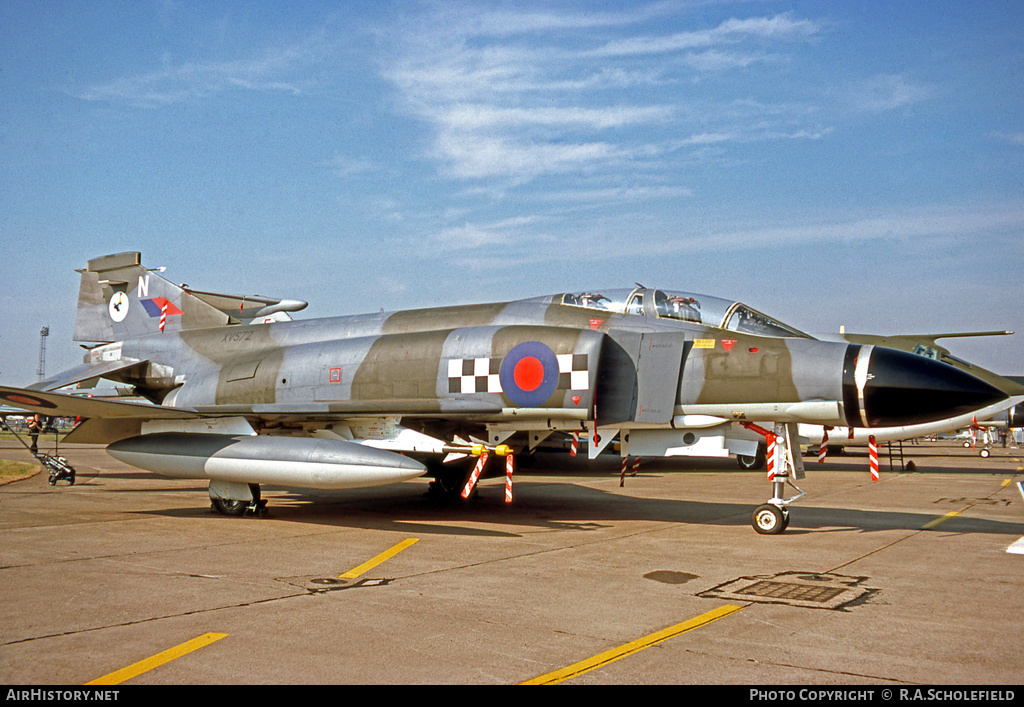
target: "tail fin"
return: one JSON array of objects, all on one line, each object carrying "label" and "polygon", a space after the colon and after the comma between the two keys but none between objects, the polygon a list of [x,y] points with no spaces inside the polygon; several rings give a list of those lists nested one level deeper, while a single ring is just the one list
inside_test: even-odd
[{"label": "tail fin", "polygon": [[98,342],[122,341],[150,334],[200,328],[225,326],[232,320],[228,315],[141,265],[141,254],[135,251],[99,257],[88,261],[86,269],[82,270],[74,337],[75,341]]}]

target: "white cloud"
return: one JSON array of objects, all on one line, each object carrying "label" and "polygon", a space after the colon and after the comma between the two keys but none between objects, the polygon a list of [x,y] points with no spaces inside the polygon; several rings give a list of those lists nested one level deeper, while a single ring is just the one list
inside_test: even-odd
[{"label": "white cloud", "polygon": [[1013,145],[1024,146],[1024,132],[1011,133],[999,132],[995,132],[991,135],[996,140]]},{"label": "white cloud", "polygon": [[437,119],[447,127],[473,131],[492,128],[520,127],[533,125],[572,128],[604,129],[622,127],[629,125],[663,121],[671,116],[672,108],[665,106],[612,106],[596,108],[575,107],[507,108],[477,104],[457,104],[442,111]]},{"label": "white cloud", "polygon": [[807,38],[820,32],[820,24],[807,20],[793,20],[784,14],[770,18],[729,19],[712,29],[674,33],[666,36],[650,35],[610,41],[600,48],[590,53],[596,56],[631,56],[671,53],[737,43],[751,39],[770,39],[780,41],[786,41]]},{"label": "white cloud", "polygon": [[[524,228],[536,223],[537,217],[516,217],[504,220],[485,224],[467,223],[443,229],[434,238],[438,247],[442,248],[445,252],[502,246],[521,243],[524,239]],[[527,237],[536,240],[538,235],[526,233]]]},{"label": "white cloud", "polygon": [[955,239],[971,238],[980,234],[1024,232],[1024,206],[1010,203],[967,207],[962,205],[925,207],[914,209],[903,209],[869,215],[846,214],[826,220],[808,216],[801,221],[790,225],[762,226],[724,230],[698,235],[682,235],[650,246],[652,253],[686,252],[708,250],[745,250],[796,245],[822,247],[836,243],[864,242],[879,239],[922,240],[940,243]]},{"label": "white cloud", "polygon": [[848,99],[855,109],[872,113],[879,113],[897,109],[930,99],[935,95],[934,87],[914,82],[904,74],[879,74],[854,83],[848,91]]},{"label": "white cloud", "polygon": [[607,163],[611,158],[624,157],[625,153],[609,143],[599,142],[563,144],[509,140],[498,136],[446,131],[437,137],[435,145],[439,159],[447,164],[447,173],[455,177],[466,178],[507,177],[515,179],[574,170],[598,163]]},{"label": "white cloud", "polygon": [[[463,179],[506,178],[523,185],[548,176],[601,170],[615,182],[625,159],[636,169],[645,169],[643,162],[683,147],[707,145],[713,135],[736,135],[747,141],[778,138],[807,139],[822,132],[818,126],[805,124],[807,111],[801,108],[796,123],[781,105],[767,124],[764,110],[753,123],[749,114],[728,119],[708,130],[709,117],[736,111],[716,105],[702,112],[688,84],[696,75],[718,74],[776,60],[777,48],[818,35],[821,24],[787,15],[726,20],[709,29],[658,35],[649,29],[680,8],[656,3],[627,13],[578,13],[554,10],[534,13],[479,12],[468,4],[444,12],[435,32],[395,33],[394,61],[381,72],[397,88],[403,105],[432,131],[432,144],[427,153],[441,165],[445,176]],[[676,137],[681,133],[709,137],[689,143]]]},{"label": "white cloud", "polygon": [[202,99],[233,89],[276,93],[299,94],[313,86],[313,80],[301,76],[300,70],[324,55],[323,35],[314,33],[303,41],[290,46],[268,50],[261,55],[245,59],[202,62],[188,61],[174,64],[167,57],[161,69],[88,86],[80,89],[72,89],[68,92],[82,100],[104,102],[118,102],[140,107],[154,108],[190,100]]}]

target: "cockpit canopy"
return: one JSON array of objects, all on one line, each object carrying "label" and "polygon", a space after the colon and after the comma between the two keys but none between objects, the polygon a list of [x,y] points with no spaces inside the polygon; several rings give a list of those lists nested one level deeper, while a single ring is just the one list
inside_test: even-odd
[{"label": "cockpit canopy", "polygon": [[812,338],[807,334],[759,312],[742,303],[700,294],[637,287],[632,289],[617,289],[565,294],[557,296],[553,299],[566,305],[604,311],[692,322],[744,333],[767,336],[797,338]]}]

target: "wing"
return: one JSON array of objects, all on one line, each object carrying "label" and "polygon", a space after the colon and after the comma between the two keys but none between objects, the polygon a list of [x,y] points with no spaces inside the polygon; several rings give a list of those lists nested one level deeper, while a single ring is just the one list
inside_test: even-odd
[{"label": "wing", "polygon": [[82,382],[105,377],[109,378],[119,373],[125,372],[135,367],[144,366],[148,361],[134,361],[117,360],[113,361],[91,364],[85,364],[72,368],[46,380],[28,386],[25,390],[44,391],[52,391]]},{"label": "wing", "polygon": [[[879,345],[910,352],[938,354],[943,358],[954,358],[948,350],[935,342],[940,339],[1014,335],[1013,331],[999,330],[997,331],[965,332],[955,332],[935,334],[918,334],[883,336],[860,334],[849,334],[844,337],[847,341],[854,343]],[[931,355],[932,358],[939,358],[939,355]]]},{"label": "wing", "polygon": [[52,417],[72,417],[84,419],[64,438],[65,442],[96,443],[106,444],[119,439],[141,433],[143,423],[152,420],[181,420],[194,419],[200,416],[196,411],[190,410],[169,408],[152,404],[95,399],[84,395],[72,395],[4,386],[0,386],[0,402],[19,409]]},{"label": "wing", "polygon": [[0,400],[13,407],[48,416],[144,420],[163,419],[193,419],[201,416],[194,410],[170,408],[146,403],[116,401],[96,399],[86,396],[72,395],[5,386],[0,386]]}]

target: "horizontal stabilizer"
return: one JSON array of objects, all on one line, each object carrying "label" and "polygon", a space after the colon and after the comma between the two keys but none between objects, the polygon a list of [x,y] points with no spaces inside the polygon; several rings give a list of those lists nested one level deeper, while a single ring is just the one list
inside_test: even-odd
[{"label": "horizontal stabilizer", "polygon": [[248,320],[265,317],[280,313],[300,311],[309,304],[303,300],[280,299],[256,296],[233,295],[200,291],[188,288],[184,288],[187,293],[194,296],[231,317],[242,320]]}]

